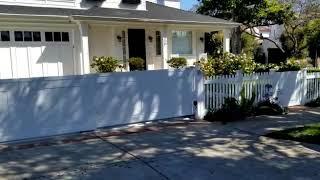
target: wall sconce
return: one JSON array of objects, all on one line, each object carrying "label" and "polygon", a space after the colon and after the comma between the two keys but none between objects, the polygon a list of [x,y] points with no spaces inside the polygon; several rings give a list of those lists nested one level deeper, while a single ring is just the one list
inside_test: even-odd
[{"label": "wall sconce", "polygon": [[200,37],[200,41],[203,42],[204,42],[204,38],[202,37]]},{"label": "wall sconce", "polygon": [[122,37],[118,35],[117,38],[118,42],[121,42],[122,38]]},{"label": "wall sconce", "polygon": [[153,37],[152,36],[148,36],[149,42],[152,42],[153,41]]}]

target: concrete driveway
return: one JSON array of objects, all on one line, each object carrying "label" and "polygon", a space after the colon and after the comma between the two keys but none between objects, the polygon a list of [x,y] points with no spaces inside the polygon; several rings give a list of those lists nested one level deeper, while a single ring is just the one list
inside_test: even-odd
[{"label": "concrete driveway", "polygon": [[274,117],[261,117],[251,120],[224,125],[202,122],[182,123],[160,128],[154,127],[149,131],[124,135],[110,136],[105,131],[78,135],[88,137],[77,141],[65,140],[60,144],[53,145],[47,144],[38,147],[26,146],[17,150],[4,149],[0,154],[0,179],[109,179],[113,180],[122,179],[134,180],[139,179],[153,180],[162,179],[170,179],[175,180],[186,179],[190,180],[221,179],[225,180],[232,179],[261,180],[265,179],[280,180],[290,179],[295,180],[320,180],[320,153],[317,149],[298,142],[273,140],[259,135],[273,129],[292,126],[296,126],[305,122],[313,122],[320,121],[320,114],[318,109],[305,112],[300,112],[286,116]]}]

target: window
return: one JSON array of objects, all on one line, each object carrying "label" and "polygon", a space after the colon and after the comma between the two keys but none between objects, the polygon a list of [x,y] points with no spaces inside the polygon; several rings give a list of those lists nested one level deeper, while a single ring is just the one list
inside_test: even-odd
[{"label": "window", "polygon": [[45,32],[45,41],[49,42],[53,41],[53,33],[51,32]]},{"label": "window", "polygon": [[57,42],[61,42],[61,32],[54,32],[54,41]]},{"label": "window", "polygon": [[[26,42],[37,41],[41,41],[41,34],[40,32],[24,31],[15,31],[14,33],[14,37],[15,41],[22,41]],[[9,39],[10,41],[10,37],[9,35]]]},{"label": "window", "polygon": [[173,31],[172,34],[172,53],[175,54],[192,54],[192,31]]},{"label": "window", "polygon": [[36,42],[41,41],[41,33],[39,32],[33,32],[33,41],[38,41]]},{"label": "window", "polygon": [[67,32],[45,32],[45,38],[47,42],[53,42],[51,41],[58,42],[69,42],[70,38],[69,40],[69,33]]},{"label": "window", "polygon": [[32,41],[32,32],[28,31],[24,31],[24,41]]},{"label": "window", "polygon": [[10,32],[8,31],[1,31],[1,41],[10,41]]},{"label": "window", "polygon": [[65,42],[69,42],[69,33],[67,32],[62,32],[62,41]]},{"label": "window", "polygon": [[15,37],[15,41],[23,41],[23,32],[21,31],[15,31],[14,33]]},{"label": "window", "polygon": [[156,55],[161,55],[162,54],[161,51],[162,50],[161,47],[161,32],[160,31],[156,31]]}]

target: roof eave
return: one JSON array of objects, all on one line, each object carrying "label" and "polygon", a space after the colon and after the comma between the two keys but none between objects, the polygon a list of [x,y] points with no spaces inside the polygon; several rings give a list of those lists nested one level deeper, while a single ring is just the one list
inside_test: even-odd
[{"label": "roof eave", "polygon": [[112,21],[129,22],[127,21],[134,22],[142,22],[157,23],[176,24],[180,24],[199,25],[211,25],[226,26],[232,28],[237,27],[241,25],[240,23],[230,22],[217,22],[197,21],[189,21],[171,20],[159,19],[139,18],[132,18],[114,17],[110,17],[92,16],[88,16],[74,15],[71,17],[75,20],[86,21]]}]

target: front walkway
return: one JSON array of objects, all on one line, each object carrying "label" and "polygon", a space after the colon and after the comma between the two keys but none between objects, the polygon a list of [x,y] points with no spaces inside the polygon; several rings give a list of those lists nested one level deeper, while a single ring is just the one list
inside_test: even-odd
[{"label": "front walkway", "polygon": [[93,133],[78,141],[65,140],[63,144],[50,145],[37,147],[26,147],[19,150],[5,149],[0,154],[0,179],[110,179],[114,180],[123,179],[156,179],[172,179],[176,180],[185,179],[191,180],[220,179],[237,179],[255,180],[270,179],[274,180],[293,179],[316,180],[320,179],[320,152],[297,142],[269,139],[258,134],[280,127],[294,126],[308,122],[320,122],[320,109],[315,109],[305,112],[300,112],[279,117],[261,117],[243,122],[231,123],[224,126],[217,123],[196,122],[172,125],[165,128],[149,128],[150,131],[117,136],[110,136],[103,132]]}]

